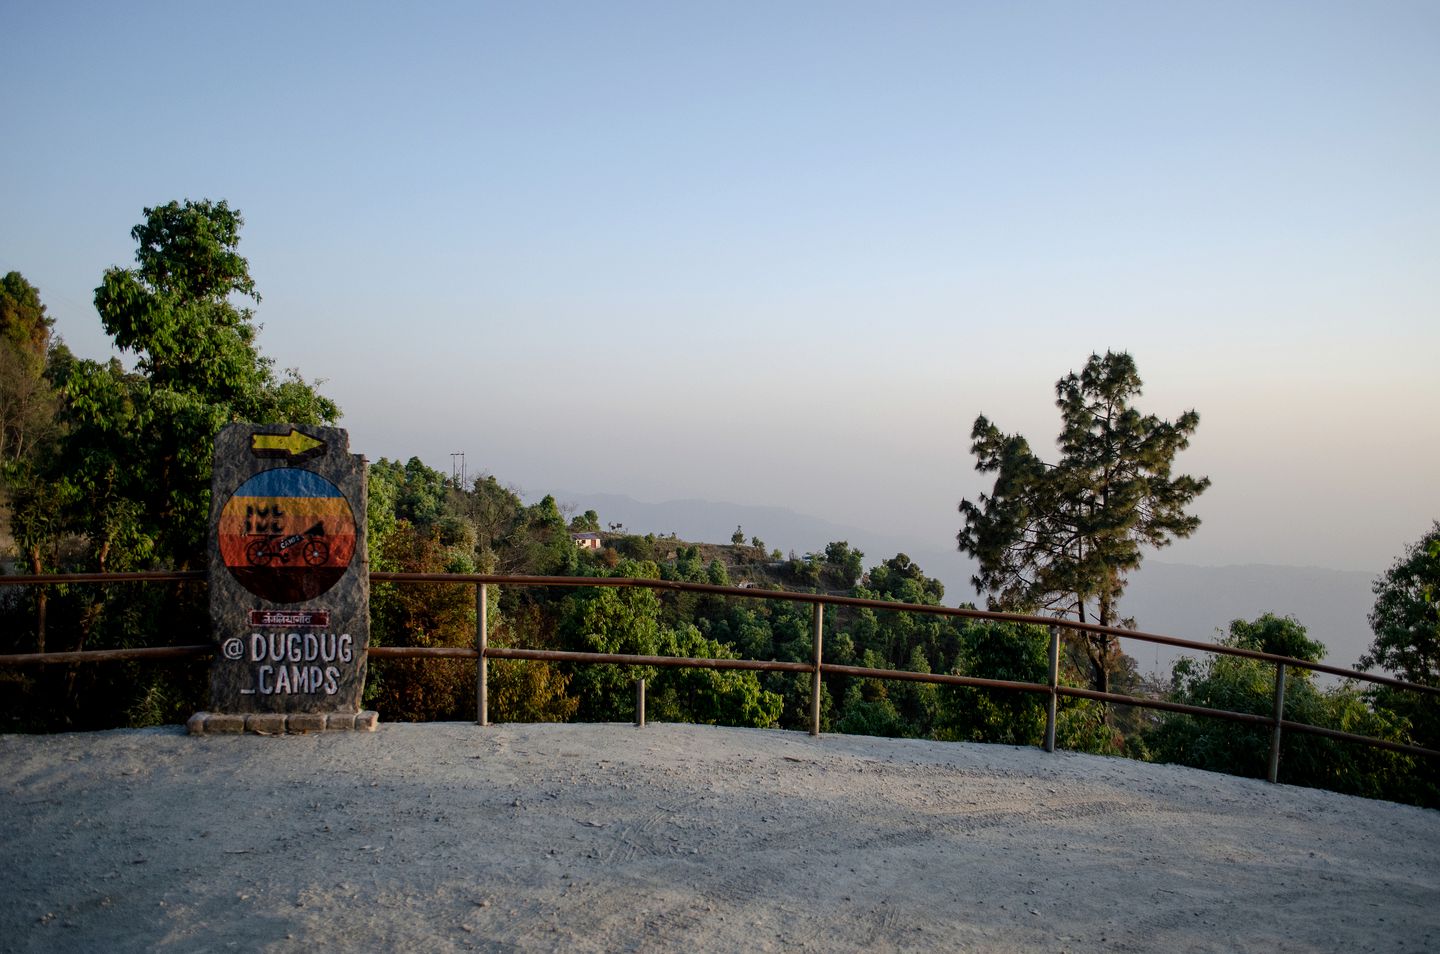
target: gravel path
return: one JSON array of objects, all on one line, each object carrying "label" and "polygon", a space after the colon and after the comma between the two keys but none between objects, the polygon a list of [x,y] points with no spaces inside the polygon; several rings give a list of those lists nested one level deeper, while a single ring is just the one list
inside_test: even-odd
[{"label": "gravel path", "polygon": [[49,951],[780,951],[1440,951],[1440,812],[1163,766],[1031,749],[689,726],[386,724],[374,735],[191,737],[170,729],[0,739],[0,951]]}]

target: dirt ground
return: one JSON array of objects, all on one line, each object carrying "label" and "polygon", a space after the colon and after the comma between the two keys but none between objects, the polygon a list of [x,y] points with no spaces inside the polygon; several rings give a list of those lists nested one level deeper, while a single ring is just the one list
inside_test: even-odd
[{"label": "dirt ground", "polygon": [[1440,949],[1440,816],[1437,812],[1172,767],[1032,749],[688,726],[431,724],[382,726],[378,733],[275,737],[187,737],[178,728],[0,739],[0,949],[7,951],[823,951],[1411,951]]}]

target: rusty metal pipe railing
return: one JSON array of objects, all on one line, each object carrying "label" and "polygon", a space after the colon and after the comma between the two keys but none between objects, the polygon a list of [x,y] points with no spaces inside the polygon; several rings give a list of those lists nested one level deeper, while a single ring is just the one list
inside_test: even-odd
[{"label": "rusty metal pipe railing", "polygon": [[1212,715],[1233,721],[1250,723],[1261,726],[1269,726],[1273,724],[1269,717],[1262,715],[1221,710],[1170,701],[1103,692],[1076,687],[1060,686],[1057,690],[1058,695],[1073,698],[1086,699],[1121,705],[1155,709],[1193,715],[1204,716]]},{"label": "rusty metal pipe railing", "polygon": [[139,572],[126,572],[43,574],[0,575],[0,585],[54,585],[96,583],[135,583],[158,582],[205,581],[209,578],[205,571],[143,571]]},{"label": "rusty metal pipe railing", "polygon": [[1357,742],[1374,747],[1411,755],[1426,757],[1440,757],[1440,752],[1423,747],[1400,743],[1304,723],[1282,720],[1284,730],[1336,739],[1349,742]]},{"label": "rusty metal pipe railing", "polygon": [[[479,654],[475,647],[462,647],[370,646],[367,651],[370,658],[383,659],[476,659]],[[493,651],[486,654],[493,657]]]},{"label": "rusty metal pipe railing", "polygon": [[680,657],[598,653],[489,647],[486,654],[488,658],[517,659],[564,662],[595,663],[647,666],[659,668],[708,668],[726,670],[745,670],[775,672],[812,672],[813,666],[806,663],[736,659]]},{"label": "rusty metal pipe railing", "polygon": [[[858,597],[749,588],[643,578],[608,578],[520,575],[377,572],[370,573],[371,582],[477,584],[576,588],[593,587],[639,588],[840,606],[1025,624],[1119,637],[1208,653],[1254,659],[1361,681],[1440,696],[1440,686],[1423,685],[1376,674],[1259,651],[1053,617],[933,605],[901,603]],[[104,583],[202,581],[207,577],[203,571],[158,571],[152,572],[19,575],[0,577],[0,585],[51,585],[77,583]]]},{"label": "rusty metal pipe railing", "polygon": [[158,660],[178,658],[194,658],[213,655],[215,648],[211,645],[186,645],[159,647],[138,647],[122,649],[74,651],[0,655],[0,665],[20,666],[112,662],[131,660]]},{"label": "rusty metal pipe railing", "polygon": [[[651,666],[659,668],[704,668],[779,672],[812,673],[812,734],[818,734],[819,679],[822,673],[852,677],[923,682],[1045,694],[1050,695],[1052,714],[1047,722],[1046,750],[1053,750],[1053,700],[1062,696],[1272,727],[1270,779],[1275,780],[1280,732],[1286,730],[1341,740],[1412,755],[1440,758],[1440,751],[1283,719],[1284,668],[1290,666],[1428,694],[1440,694],[1440,688],[1263,652],[1048,617],[886,601],[863,598],[647,579],[372,572],[372,582],[466,584],[477,587],[477,639],[475,647],[370,647],[369,654],[378,659],[423,658],[478,659],[482,668],[477,674],[477,722],[487,724],[484,662],[490,658]],[[1053,669],[1047,685],[964,676],[824,664],[821,651],[822,607],[826,605],[935,615],[1043,626],[1052,630],[1051,653],[1056,652],[1055,630],[1065,628],[1268,662],[1277,666],[1275,715],[1266,716],[1058,685]],[[488,646],[486,635],[486,584],[531,586],[644,588],[754,599],[771,599],[814,604],[815,611],[814,654],[811,663],[593,653]],[[213,647],[202,645],[0,655],[0,665],[18,666],[205,657],[213,654]],[[200,571],[143,572],[0,576],[0,585],[37,585],[203,581],[207,575]]]},{"label": "rusty metal pipe railing", "polygon": [[983,688],[1011,690],[1024,692],[1048,694],[1048,685],[967,676],[956,674],[928,673],[904,670],[883,669],[831,664],[826,663],[821,666],[823,673],[859,678],[870,678]]},{"label": "rusty metal pipe railing", "polygon": [[1286,665],[1281,663],[1275,665],[1271,743],[1267,773],[1267,780],[1273,783],[1277,782],[1281,752],[1284,717],[1284,706],[1286,683]]},{"label": "rusty metal pipe railing", "polygon": [[1053,617],[921,604],[900,603],[874,599],[817,593],[806,593],[643,578],[606,578],[502,575],[374,572],[370,578],[375,582],[428,583],[481,583],[524,586],[644,588],[756,599],[766,599],[965,618],[983,621],[1010,622],[1120,637],[1209,653],[1253,659],[1440,696],[1440,686],[1427,686],[1393,678],[1265,652]]}]

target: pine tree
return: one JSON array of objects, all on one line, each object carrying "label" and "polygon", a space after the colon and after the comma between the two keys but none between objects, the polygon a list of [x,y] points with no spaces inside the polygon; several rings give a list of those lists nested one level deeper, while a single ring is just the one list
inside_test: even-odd
[{"label": "pine tree", "polygon": [[[1129,353],[1092,355],[1080,375],[1072,372],[1056,383],[1057,404],[1062,417],[1058,460],[1052,464],[1037,458],[1023,437],[1004,433],[983,415],[976,419],[971,435],[979,472],[996,474],[992,492],[959,504],[966,524],[956,537],[960,550],[979,560],[979,572],[971,579],[978,592],[988,593],[991,608],[1046,613],[1111,627],[1118,622],[1117,606],[1130,572],[1140,568],[1143,546],[1159,547],[1192,534],[1201,521],[1184,510],[1209,484],[1209,478],[1171,475],[1175,455],[1186,447],[1200,419],[1192,409],[1171,423],[1130,407],[1143,385]],[[1120,654],[1114,636],[1089,635],[1083,642],[1093,689],[1109,691],[1109,676]]]}]

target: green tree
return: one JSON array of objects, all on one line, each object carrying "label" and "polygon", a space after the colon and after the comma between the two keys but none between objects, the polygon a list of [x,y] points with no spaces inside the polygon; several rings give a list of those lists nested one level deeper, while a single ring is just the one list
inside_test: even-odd
[{"label": "green tree", "polygon": [[1306,629],[1292,616],[1281,617],[1271,613],[1266,613],[1253,621],[1235,620],[1230,623],[1227,645],[1314,662],[1320,661],[1326,655],[1326,648],[1323,644],[1308,637]]},{"label": "green tree", "polygon": [[37,449],[53,435],[57,402],[46,373],[53,321],[47,314],[37,289],[18,272],[12,271],[0,279],[0,478],[12,479],[18,475],[16,466],[28,462],[36,455]]},{"label": "green tree", "polygon": [[[68,350],[51,340],[52,319],[47,315],[38,290],[14,270],[0,279],[0,490],[17,550],[28,572],[40,573],[58,563],[69,490],[51,485],[42,476],[59,436],[58,401],[50,376],[71,361]],[[36,651],[45,651],[48,589],[41,587],[32,594]]]},{"label": "green tree", "polygon": [[[320,424],[337,420],[339,409],[293,371],[280,375],[257,349],[251,311],[235,302],[259,301],[244,258],[237,253],[241,216],[225,204],[204,201],[153,207],[131,233],[137,244],[136,267],[108,269],[94,297],[103,327],[135,365],[74,359],[60,346],[49,343],[47,376],[56,389],[59,410],[53,449],[32,459],[23,487],[13,488],[12,531],[33,570],[107,570],[201,566],[208,526],[213,438],[229,422]],[[51,649],[115,648],[151,641],[157,632],[177,641],[202,641],[206,623],[202,590],[181,585],[161,588],[69,587],[48,590],[48,605],[36,606],[37,643]],[[203,680],[148,666],[119,679],[90,670],[67,673],[53,725],[112,726],[120,713],[140,722],[169,717],[196,702]],[[5,311],[6,335],[37,354],[48,341],[48,325],[33,316],[16,320],[14,308]]]},{"label": "green tree", "polygon": [[321,424],[336,421],[340,410],[292,370],[281,378],[256,348],[252,310],[235,306],[232,297],[259,299],[245,259],[237,253],[242,217],[224,202],[205,201],[146,208],[146,220],[134,228],[137,268],[109,268],[94,298],[103,325],[121,351],[136,355],[135,372],[128,372],[117,362],[76,361],[60,381],[68,429],[59,469],[77,490],[76,527],[91,540],[94,563],[101,569],[112,567],[123,543],[131,564],[152,560],[177,567],[198,565],[206,532],[213,439],[221,427],[232,422]]},{"label": "green tree", "polygon": [[39,290],[31,284],[17,271],[10,271],[0,281],[0,340],[29,355],[37,365],[43,363],[49,346],[53,322],[40,299]]},{"label": "green tree", "polygon": [[571,539],[565,518],[553,496],[547,495],[537,503],[521,510],[499,548],[497,567],[502,572],[547,575],[576,575],[587,558]]},{"label": "green tree", "polygon": [[497,659],[490,662],[488,672],[490,721],[495,722],[565,722],[576,712],[579,700],[567,694],[569,677],[550,664],[542,661]]},{"label": "green tree", "polygon": [[[859,679],[850,681],[845,690],[839,716],[834,723],[834,730],[845,734],[864,735],[898,738],[912,735],[905,720],[890,698],[890,687],[879,679]],[[877,668],[881,660],[868,652],[862,662],[868,667]]]},{"label": "green tree", "polygon": [[38,450],[55,432],[58,404],[55,393],[41,367],[34,364],[24,352],[0,341],[0,477],[8,477],[16,471],[16,467],[34,459]]},{"label": "green tree", "polygon": [[870,569],[864,588],[869,596],[880,599],[926,605],[939,605],[944,598],[944,586],[938,579],[927,577],[919,565],[913,562],[907,554],[901,553]]},{"label": "green tree", "polygon": [[[457,519],[451,514],[447,495],[451,489],[445,476],[413,457],[405,465],[383,458],[369,466],[367,511],[371,569],[407,572],[471,572],[474,567],[474,538],[456,531]],[[474,645],[474,594],[467,588],[451,586],[405,586],[381,583],[372,587],[370,608],[373,644],[455,647]],[[465,718],[473,712],[474,663],[460,660],[407,660],[379,660],[370,667],[365,700],[389,722]]]},{"label": "green tree", "polygon": [[[1045,698],[1033,693],[963,687],[944,687],[940,696],[940,707],[935,734],[940,739],[1019,745],[1037,745],[1043,737],[1045,722]],[[1048,635],[1043,628],[1012,623],[966,621],[961,626],[958,672],[972,677],[1019,682],[1045,683],[1048,677]]]},{"label": "green tree", "polygon": [[[1433,686],[1440,685],[1440,520],[1425,535],[1407,550],[1374,584],[1376,600],[1369,619],[1376,639],[1357,665],[1362,669],[1378,666],[1412,682]],[[1370,691],[1369,698],[1376,714],[1387,714],[1408,724],[1412,742],[1425,748],[1440,749],[1440,707],[1432,696],[1382,686]],[[1416,768],[1409,800],[1428,805],[1440,805],[1440,760],[1422,758]]]},{"label": "green tree", "polygon": [[1375,603],[1368,619],[1376,638],[1359,662],[1359,668],[1381,667],[1407,680],[1427,685],[1440,685],[1440,521],[1435,521],[1430,531],[1414,544],[1374,583]]},{"label": "green tree", "polygon": [[[366,688],[366,704],[378,710],[386,721],[425,721],[473,717],[475,664],[467,660],[443,659],[398,659],[372,662]],[[377,645],[437,647],[470,647],[475,643],[474,594],[468,586],[376,586],[371,598],[372,640]],[[433,526],[427,532],[402,519],[396,521],[394,529],[382,542],[377,562],[404,572],[451,572],[453,558]]]},{"label": "green tree", "polygon": [[851,589],[858,583],[862,573],[864,553],[849,546],[847,541],[835,541],[826,545],[824,553],[825,562],[832,576],[842,589]]},{"label": "green tree", "polygon": [[[756,672],[726,670],[665,668],[655,673],[648,701],[657,720],[740,726],[767,727],[776,725],[782,711],[784,699],[777,693],[763,690]],[[695,658],[736,658],[735,653],[715,640],[705,638],[693,624],[685,623],[675,629],[662,631],[660,643],[664,655]]]},{"label": "green tree", "polygon": [[[1049,464],[1033,453],[1024,437],[1004,433],[983,415],[976,419],[971,435],[979,472],[997,475],[991,492],[959,504],[966,524],[957,536],[958,548],[979,561],[979,571],[972,581],[994,608],[1031,612],[1044,611],[1110,626],[1119,623],[1117,608],[1129,574],[1141,565],[1143,546],[1160,547],[1194,532],[1200,520],[1184,510],[1209,484],[1208,478],[1172,475],[1173,459],[1188,443],[1200,419],[1192,409],[1172,423],[1134,409],[1131,404],[1143,385],[1130,354],[1092,355],[1082,373],[1071,373],[1056,383],[1057,404],[1062,416],[1058,461]],[[1118,650],[1113,637],[1096,635],[1083,640],[1094,688],[1108,692]]]},{"label": "green tree", "polygon": [[[875,612],[866,608],[855,613],[850,631],[857,653],[863,654],[873,650],[883,662],[885,668],[913,669],[917,651],[925,663],[924,671],[946,672],[953,666],[958,650],[955,627],[951,621],[937,615],[900,612]],[[924,605],[940,605],[945,591],[940,581],[929,577],[903,552],[871,568],[860,586],[855,588],[855,595],[865,598]]]},{"label": "green tree", "polygon": [[569,529],[573,532],[600,532],[600,523],[598,513],[593,510],[587,510],[582,514],[578,514],[571,519]]},{"label": "green tree", "polygon": [[466,499],[466,513],[475,529],[478,547],[484,550],[493,550],[500,539],[515,526],[523,509],[523,503],[514,491],[501,485],[493,475],[485,475],[476,478]]},{"label": "green tree", "polygon": [[[1424,800],[1423,790],[1414,777],[1414,758],[1375,748],[1293,731],[1282,735],[1280,781],[1373,797]],[[1268,770],[1270,730],[1224,720],[1167,713],[1145,740],[1154,760],[1253,777],[1264,777]],[[1265,716],[1272,713],[1275,669],[1271,663],[1235,656],[1214,656],[1202,662],[1184,658],[1174,666],[1170,698],[1186,704]],[[1389,710],[1369,707],[1363,694],[1350,684],[1325,689],[1316,685],[1310,671],[1291,666],[1286,670],[1285,719],[1400,742],[1410,742],[1407,722]],[[1307,637],[1304,627],[1292,618],[1266,614],[1254,621],[1233,620],[1222,645],[1286,654],[1317,662],[1325,653],[1325,646]]]},{"label": "green tree", "polygon": [[[572,596],[560,627],[563,644],[569,649],[600,653],[647,655],[659,655],[665,638],[660,622],[661,604],[652,590],[640,588],[622,590],[607,587],[582,589]],[[633,680],[643,678],[653,681],[657,672],[654,667],[626,667],[605,664],[575,666],[570,683],[579,700],[578,717],[583,721],[624,721],[633,717]],[[623,575],[656,575],[653,567],[624,567]]]}]

